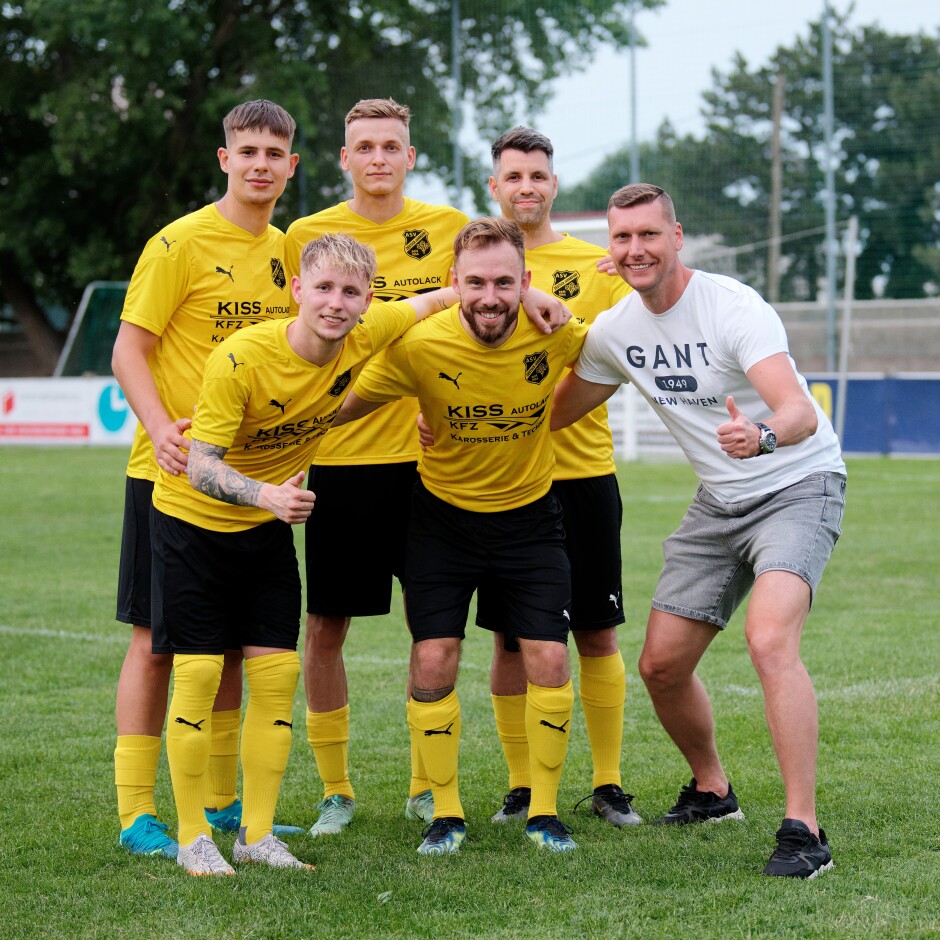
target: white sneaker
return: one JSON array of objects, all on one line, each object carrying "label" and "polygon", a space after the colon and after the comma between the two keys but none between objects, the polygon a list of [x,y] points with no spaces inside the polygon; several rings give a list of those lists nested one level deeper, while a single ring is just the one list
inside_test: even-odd
[{"label": "white sneaker", "polygon": [[267,836],[251,844],[243,844],[237,839],[233,847],[233,860],[237,863],[252,863],[263,864],[277,868],[299,868],[313,870],[315,865],[302,863],[290,853],[285,843],[270,833]]},{"label": "white sneaker", "polygon": [[188,874],[200,876],[231,876],[235,874],[234,870],[223,857],[215,843],[209,836],[199,835],[192,843],[186,846],[180,845],[177,857],[177,863],[185,869]]}]

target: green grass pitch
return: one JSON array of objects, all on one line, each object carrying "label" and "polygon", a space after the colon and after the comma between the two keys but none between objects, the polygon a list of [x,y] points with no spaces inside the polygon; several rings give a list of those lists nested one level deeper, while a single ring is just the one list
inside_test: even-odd
[{"label": "green grass pitch", "polygon": [[[170,862],[129,857],[118,847],[113,772],[115,686],[126,645],[126,628],[113,621],[126,454],[118,449],[4,448],[0,458],[0,937],[91,938],[521,938],[940,937],[940,654],[940,461],[852,459],[844,531],[817,597],[802,648],[818,692],[821,717],[819,813],[834,850],[836,870],[810,883],[761,877],[782,812],[782,789],[764,721],[759,683],[747,657],[740,614],[712,646],[700,669],[715,706],[719,748],[746,816],[744,822],[668,831],[645,826],[619,832],[571,806],[590,791],[590,756],[578,705],[558,805],[581,847],[571,858],[534,852],[517,827],[489,824],[505,789],[505,773],[487,694],[488,634],[469,628],[459,686],[464,715],[460,775],[469,833],[459,856],[429,859],[416,855],[421,827],[402,818],[409,769],[404,697],[408,644],[399,601],[390,617],[355,621],[346,647],[352,715],[351,763],[359,810],[350,831],[335,839],[290,838],[293,852],[318,866],[315,872],[240,871],[234,879],[194,879]],[[639,813],[648,819],[668,809],[689,772],[661,729],[635,670],[649,603],[659,569],[661,539],[675,527],[694,491],[694,478],[685,464],[622,465],[625,627],[619,633],[629,676],[622,777]],[[278,820],[310,826],[321,791],[303,729],[303,695],[297,690],[293,749],[278,809]],[[162,817],[176,828],[165,758],[156,793]],[[356,565],[355,539],[335,556],[335,565]],[[219,844],[229,854],[231,835]]]}]

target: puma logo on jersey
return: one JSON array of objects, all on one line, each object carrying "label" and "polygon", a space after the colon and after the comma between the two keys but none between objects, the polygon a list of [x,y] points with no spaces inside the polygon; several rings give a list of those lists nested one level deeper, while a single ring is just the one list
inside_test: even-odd
[{"label": "puma logo on jersey", "polygon": [[163,242],[166,247],[167,251],[169,251],[172,244],[176,243],[176,240],[168,241],[165,236],[161,236],[160,241]]},{"label": "puma logo on jersey", "polygon": [[451,377],[443,372],[439,372],[439,378],[452,382],[459,391],[459,387],[458,380],[462,373],[463,372],[458,372],[456,377]]},{"label": "puma logo on jersey", "polygon": [[228,353],[228,357],[231,361],[233,365],[233,371],[235,371],[239,365],[243,365],[245,363],[236,361],[235,357],[233,353]]},{"label": "puma logo on jersey", "polygon": [[216,268],[216,273],[222,274],[227,276],[232,282],[234,285],[234,278],[232,272],[234,265],[233,265],[227,270],[222,267],[217,265]]},{"label": "puma logo on jersey", "polygon": [[270,404],[280,409],[281,412],[284,416],[286,405],[289,404],[293,399],[289,399],[283,404],[272,398],[269,403]]}]

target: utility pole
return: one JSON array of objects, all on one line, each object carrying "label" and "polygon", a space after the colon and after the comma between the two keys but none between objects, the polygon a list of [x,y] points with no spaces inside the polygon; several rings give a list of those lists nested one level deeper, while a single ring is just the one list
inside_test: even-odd
[{"label": "utility pole", "polygon": [[630,182],[635,183],[640,182],[639,156],[637,134],[637,97],[636,64],[636,0],[630,3],[630,63],[631,113]]},{"label": "utility pole", "polygon": [[451,0],[451,34],[452,56],[451,71],[454,93],[452,120],[453,125],[452,138],[454,177],[454,185],[456,192],[456,206],[460,204],[464,187],[463,180],[463,163],[460,139],[462,128],[462,88],[460,64],[461,58],[461,29],[460,0]]},{"label": "utility pole", "polygon": [[835,156],[833,149],[833,86],[832,63],[832,40],[830,26],[830,3],[825,0],[822,31],[823,51],[825,186],[826,287],[827,305],[827,370],[831,372],[835,370],[836,316],[836,259],[838,248],[836,239],[834,170]]},{"label": "utility pole", "polygon": [[779,70],[776,76],[773,99],[773,120],[770,203],[769,210],[769,237],[767,283],[767,299],[772,305],[780,301],[780,254],[782,179],[781,152],[781,130],[785,83],[785,76]]}]

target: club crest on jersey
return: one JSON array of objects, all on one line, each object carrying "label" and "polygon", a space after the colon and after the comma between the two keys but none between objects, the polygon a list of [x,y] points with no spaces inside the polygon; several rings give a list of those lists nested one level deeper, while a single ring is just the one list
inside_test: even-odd
[{"label": "club crest on jersey", "polygon": [[278,288],[283,289],[287,282],[285,272],[281,260],[277,258],[271,258],[270,263],[272,275],[272,281]]},{"label": "club crest on jersey", "polygon": [[351,381],[351,370],[346,370],[345,372],[338,376],[332,387],[327,391],[330,396],[336,397],[340,396],[347,388]]},{"label": "club crest on jersey", "polygon": [[553,277],[552,293],[564,301],[578,296],[580,292],[579,274],[575,271],[555,271]]},{"label": "club crest on jersey", "polygon": [[421,260],[431,253],[431,248],[428,231],[421,228],[421,230],[407,230],[403,232],[403,236],[405,243],[404,250],[407,255],[417,260]]},{"label": "club crest on jersey", "polygon": [[540,384],[549,373],[549,368],[548,355],[546,350],[524,356],[525,380],[532,384]]}]

